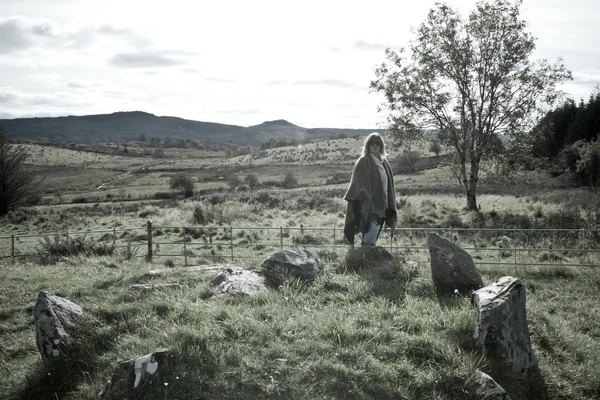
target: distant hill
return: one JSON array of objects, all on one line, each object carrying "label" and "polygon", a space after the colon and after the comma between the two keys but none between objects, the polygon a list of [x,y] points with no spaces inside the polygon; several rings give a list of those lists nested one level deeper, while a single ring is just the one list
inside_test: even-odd
[{"label": "distant hill", "polygon": [[190,120],[175,117],[159,116],[140,111],[118,112],[109,114],[78,116],[0,119],[10,138],[34,140],[46,140],[50,142],[63,142],[88,143],[137,141],[143,134],[148,140],[154,136],[163,139],[167,137],[198,140],[204,142],[216,142],[256,146],[269,139],[287,139],[312,140],[348,137],[367,134],[376,131],[383,134],[385,130],[375,129],[302,128],[285,120],[267,121],[258,125],[248,127]]}]

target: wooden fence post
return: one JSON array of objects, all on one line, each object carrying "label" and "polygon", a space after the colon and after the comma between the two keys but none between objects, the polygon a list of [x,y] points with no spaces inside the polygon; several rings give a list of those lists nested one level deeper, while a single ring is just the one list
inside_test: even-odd
[{"label": "wooden fence post", "polygon": [[333,230],[333,245],[334,251],[335,253],[336,243],[336,228],[334,225]]},{"label": "wooden fence post", "polygon": [[231,260],[234,261],[234,251],[233,234],[233,229],[231,225],[229,227],[230,233],[230,237],[231,255]]},{"label": "wooden fence post", "polygon": [[280,250],[283,250],[283,229],[281,225],[280,228]]},{"label": "wooden fence post", "polygon": [[187,255],[187,239],[188,237],[187,232],[185,226],[181,229],[183,229],[183,236],[184,254],[184,266],[186,267],[188,266]]},{"label": "wooden fence post", "polygon": [[517,265],[517,257],[516,238],[516,228],[513,228],[513,239],[512,243],[514,254],[514,262],[515,276],[518,276]]},{"label": "wooden fence post", "polygon": [[147,262],[152,262],[153,255],[152,252],[152,221],[148,219],[147,224],[147,237],[148,247],[147,256],[146,258]]},{"label": "wooden fence post", "polygon": [[11,260],[14,265],[15,259],[15,234],[11,235]]}]

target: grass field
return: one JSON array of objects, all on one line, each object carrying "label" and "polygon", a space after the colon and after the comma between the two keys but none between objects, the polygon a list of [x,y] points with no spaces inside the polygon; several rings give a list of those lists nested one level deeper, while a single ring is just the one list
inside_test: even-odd
[{"label": "grass field", "polygon": [[[416,268],[398,262],[392,267],[348,271],[348,248],[340,239],[346,205],[342,198],[362,139],[341,139],[308,146],[310,153],[289,148],[271,149],[255,156],[207,157],[191,152],[166,154],[164,158],[82,154],[45,149],[34,159],[46,174],[41,205],[13,212],[0,219],[0,255],[10,255],[10,235],[71,232],[71,239],[84,230],[106,230],[85,237],[91,243],[116,243],[121,246],[110,256],[33,257],[0,260],[0,328],[3,380],[0,399],[93,399],[119,362],[168,347],[177,361],[156,382],[151,399],[281,398],[286,399],[475,399],[474,370],[479,369],[492,375],[516,399],[599,399],[600,386],[595,378],[600,355],[598,314],[600,274],[595,268],[544,265],[550,263],[600,262],[590,249],[598,247],[598,195],[585,189],[575,190],[540,173],[521,173],[511,178],[488,176],[481,180],[480,212],[469,212],[449,165],[396,175],[400,230],[394,239],[394,249],[404,245],[423,246],[426,230],[453,228],[454,239],[471,252],[487,284],[504,275],[518,276],[526,285],[528,320],[539,370],[525,378],[512,375],[490,361],[471,341],[476,314],[467,299],[457,299],[452,307],[440,306],[432,285],[426,251],[401,251],[396,258],[419,262]],[[229,261],[231,242],[242,257],[233,263],[255,269],[277,248],[284,234],[285,245],[324,245],[337,247],[315,247],[325,271],[310,285],[289,280],[277,291],[255,298],[214,298],[209,288],[210,274],[183,273],[183,257],[159,256],[181,251],[185,240],[189,265]],[[81,358],[68,366],[67,375],[53,374],[42,365],[36,347],[32,312],[39,290],[50,290],[83,306],[85,313],[78,332]],[[195,195],[187,200],[177,193],[161,199],[156,193],[174,193],[168,186],[171,175],[183,172],[195,180]],[[545,234],[535,238],[510,231],[522,228],[586,228],[585,235]],[[183,290],[175,292],[138,293],[128,290],[132,283],[182,283]],[[152,219],[156,237],[161,247],[152,263],[145,262],[145,226]],[[487,261],[513,262],[514,250],[491,251],[507,240],[522,251],[527,265],[487,265]],[[17,238],[16,248],[21,253],[44,249],[41,236]],[[233,174],[243,181],[249,173],[258,176],[259,185],[254,191],[242,184],[233,191],[229,183]],[[295,175],[298,187],[284,188],[281,183],[288,171]],[[460,232],[460,228],[506,229],[484,233]],[[334,243],[331,231],[311,230],[307,227],[337,228],[339,233]],[[314,149],[338,147],[349,151],[328,151],[323,158]],[[530,244],[538,247],[570,250],[533,252]],[[167,267],[167,272],[149,275],[149,270]],[[402,153],[402,149],[390,149],[391,157]],[[387,245],[390,236],[385,232],[381,243]],[[128,243],[139,249],[134,255]]]}]

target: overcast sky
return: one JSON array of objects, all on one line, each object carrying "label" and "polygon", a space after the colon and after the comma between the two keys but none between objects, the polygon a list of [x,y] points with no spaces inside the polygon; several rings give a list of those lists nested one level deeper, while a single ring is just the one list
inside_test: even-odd
[{"label": "overcast sky", "polygon": [[[275,119],[284,119],[304,127],[375,128],[385,122],[385,115],[376,111],[382,97],[367,90],[376,66],[384,60],[384,48],[407,46],[412,36],[410,31],[424,20],[434,0],[372,0],[368,1],[308,0],[299,1],[235,0],[206,1],[160,0],[0,0],[0,118],[97,114],[136,110],[191,119],[248,126]],[[523,16],[530,24],[530,30],[538,39],[535,57],[554,61],[561,56],[575,79],[562,87],[574,99],[587,98],[600,80],[600,0],[523,0]],[[475,4],[475,0],[451,0],[452,4],[465,13]]]}]

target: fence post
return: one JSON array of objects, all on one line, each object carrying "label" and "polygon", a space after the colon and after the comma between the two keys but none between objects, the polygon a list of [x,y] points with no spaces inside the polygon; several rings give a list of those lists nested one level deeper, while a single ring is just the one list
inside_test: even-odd
[{"label": "fence post", "polygon": [[336,244],[336,228],[334,225],[333,230],[333,246],[335,252]]},{"label": "fence post", "polygon": [[151,220],[147,220],[147,235],[148,247],[147,256],[146,258],[147,262],[152,262],[153,255],[152,252],[152,222]]},{"label": "fence post", "polygon": [[453,229],[452,225],[451,227],[450,225],[450,239],[453,243],[454,242]]},{"label": "fence post", "polygon": [[185,226],[181,229],[183,229],[183,235],[184,253],[184,265],[186,268],[188,264],[187,261],[187,232]]},{"label": "fence post", "polygon": [[116,244],[116,228],[113,228],[113,248],[115,248]]},{"label": "fence post", "polygon": [[14,234],[12,235],[11,236],[11,260],[14,265],[15,259],[15,238]]},{"label": "fence post", "polygon": [[514,262],[515,276],[518,276],[517,265],[517,258],[516,239],[516,228],[513,228],[513,244],[514,258]]},{"label": "fence post", "polygon": [[581,257],[582,260],[585,256],[585,260],[591,264],[592,264],[592,262],[590,258],[589,253],[587,250],[588,246],[587,239],[588,235],[587,234],[587,229],[585,228],[583,228],[583,253],[584,257]]},{"label": "fence post", "polygon": [[281,225],[280,228],[280,249],[283,250],[283,229]]},{"label": "fence post", "polygon": [[231,256],[231,260],[234,261],[234,251],[233,234],[233,229],[231,225],[229,226],[230,234],[230,238]]}]

